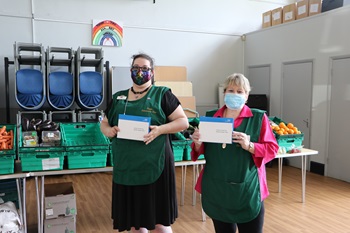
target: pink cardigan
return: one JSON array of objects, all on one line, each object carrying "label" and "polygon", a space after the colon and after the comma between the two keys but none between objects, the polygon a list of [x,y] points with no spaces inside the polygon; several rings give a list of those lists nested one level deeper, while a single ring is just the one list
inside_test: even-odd
[{"label": "pink cardigan", "polygon": [[[267,184],[265,164],[274,159],[277,153],[279,147],[277,143],[273,133],[270,127],[268,116],[264,115],[262,123],[261,131],[260,136],[258,142],[254,142],[254,148],[255,152],[252,157],[256,166],[258,170],[258,173],[260,185],[261,197],[262,201],[268,197],[269,193]],[[234,128],[237,128],[242,122],[245,117],[251,117],[252,113],[249,107],[245,105],[237,119],[234,119]],[[205,153],[204,148],[204,142],[197,153],[194,149],[194,142],[191,145],[192,150],[191,153],[191,157],[192,161],[196,161],[200,155]],[[203,169],[200,174],[197,181],[195,189],[201,194],[201,185],[202,177],[204,169]],[[214,115],[214,117],[223,117],[224,110],[226,109],[226,105],[225,105],[217,111]]]}]

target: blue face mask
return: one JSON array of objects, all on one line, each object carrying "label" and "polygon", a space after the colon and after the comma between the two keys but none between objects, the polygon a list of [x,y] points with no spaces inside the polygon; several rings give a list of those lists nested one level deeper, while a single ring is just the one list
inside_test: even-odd
[{"label": "blue face mask", "polygon": [[234,110],[241,109],[245,103],[246,101],[245,97],[244,95],[231,93],[226,93],[224,99],[225,105],[226,103],[227,108]]}]

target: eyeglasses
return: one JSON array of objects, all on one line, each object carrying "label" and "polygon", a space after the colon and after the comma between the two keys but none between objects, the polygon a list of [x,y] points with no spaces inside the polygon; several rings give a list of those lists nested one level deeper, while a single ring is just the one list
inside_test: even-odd
[{"label": "eyeglasses", "polygon": [[138,72],[140,70],[144,72],[146,72],[152,70],[152,68],[145,66],[140,67],[138,66],[132,66],[131,69],[132,72]]}]

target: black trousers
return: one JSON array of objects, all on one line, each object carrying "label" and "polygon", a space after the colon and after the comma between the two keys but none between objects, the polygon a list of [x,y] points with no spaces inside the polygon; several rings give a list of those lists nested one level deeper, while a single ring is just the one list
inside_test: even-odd
[{"label": "black trousers", "polygon": [[262,201],[262,204],[260,212],[257,217],[249,222],[243,223],[230,223],[222,222],[218,220],[212,219],[216,233],[235,233],[238,227],[239,233],[262,233],[263,231],[264,215],[265,211],[264,207],[264,203]]}]

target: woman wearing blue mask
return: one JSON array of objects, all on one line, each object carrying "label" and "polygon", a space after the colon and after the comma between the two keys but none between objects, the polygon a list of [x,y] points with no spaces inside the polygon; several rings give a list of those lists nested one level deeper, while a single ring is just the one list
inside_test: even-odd
[{"label": "woman wearing blue mask", "polygon": [[270,126],[268,117],[262,110],[252,109],[245,105],[248,99],[249,93],[251,89],[248,78],[241,74],[236,73],[228,76],[224,84],[224,99],[225,105],[214,114],[214,117],[234,118],[234,130],[232,133],[232,144],[206,143],[199,142],[200,136],[199,131],[196,129],[192,136],[193,141],[191,154],[192,160],[196,160],[201,154],[204,154],[206,161],[205,169],[203,169],[197,181],[196,190],[202,194],[202,202],[203,208],[207,215],[211,217],[213,221],[216,233],[235,233],[238,227],[239,233],[262,233],[264,220],[264,200],[269,194],[266,178],[265,164],[272,160],[276,155],[279,148]]},{"label": "woman wearing blue mask", "polygon": [[[106,115],[101,122],[101,130],[103,134],[112,139],[113,171],[112,209],[113,227],[118,232],[127,231],[145,233],[149,231],[161,233],[172,233],[171,225],[177,217],[177,207],[175,177],[174,158],[171,146],[170,135],[188,128],[188,120],[178,100],[167,87],[152,86],[154,71],[153,59],[146,54],[137,54],[132,57],[133,61],[130,70],[133,83],[130,89],[120,91],[114,94],[113,98],[106,111]],[[119,114],[150,117],[151,121],[149,132],[144,137],[143,141],[124,139],[116,137],[121,130],[118,126]]]}]

